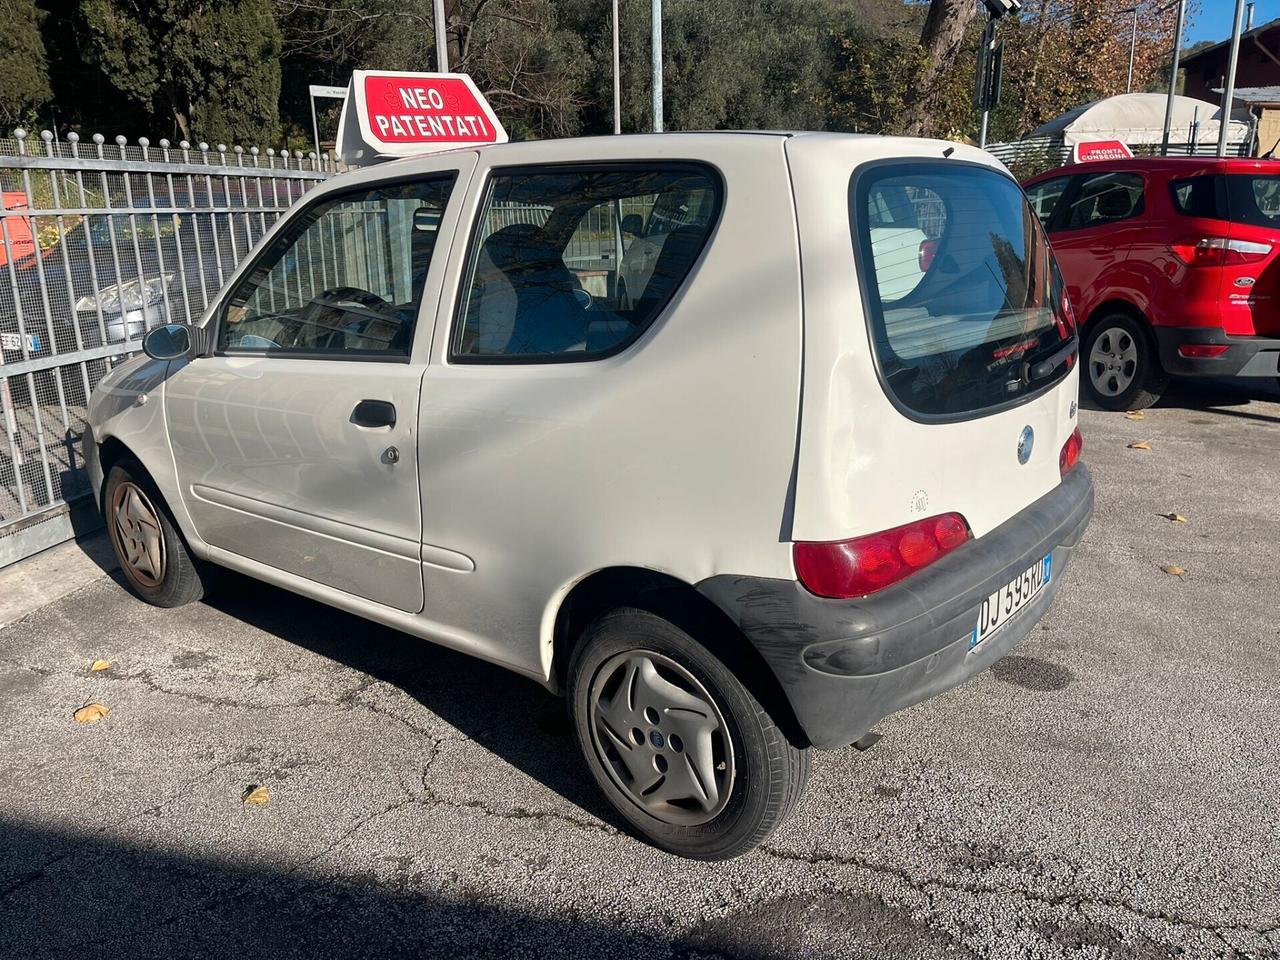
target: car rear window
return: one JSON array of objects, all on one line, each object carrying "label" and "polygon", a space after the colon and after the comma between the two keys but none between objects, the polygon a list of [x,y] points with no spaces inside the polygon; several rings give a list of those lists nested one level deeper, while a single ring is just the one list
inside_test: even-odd
[{"label": "car rear window", "polygon": [[1171,184],[1175,208],[1184,215],[1229,221],[1271,228],[1280,228],[1280,176],[1246,174],[1206,174],[1176,181]]},{"label": "car rear window", "polygon": [[[874,348],[887,391],[904,409],[927,417],[962,418],[1021,400],[1060,380],[1068,370],[1061,348],[1074,337],[1064,313],[1062,284],[1041,226],[1017,182],[990,168],[951,161],[920,161],[870,166],[854,176],[850,189],[850,216]],[[1059,359],[1049,372],[1034,376],[1029,369],[1048,359]]]}]

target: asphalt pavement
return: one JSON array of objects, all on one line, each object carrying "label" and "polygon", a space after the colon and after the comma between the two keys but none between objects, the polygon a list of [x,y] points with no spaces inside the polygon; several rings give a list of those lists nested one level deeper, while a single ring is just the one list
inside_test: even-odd
[{"label": "asphalt pavement", "polygon": [[[74,591],[48,590],[0,630],[0,958],[216,957],[881,958],[1280,958],[1280,626],[1275,552],[1280,540],[1280,393],[1216,385],[1183,390],[1140,420],[1084,410],[1085,458],[1097,481],[1097,514],[1051,613],[1013,653],[968,685],[882,722],[874,749],[817,753],[810,788],[792,820],[759,851],[725,864],[682,862],[622,832],[588,780],[559,703],[532,683],[496,668],[235,576],[208,602],[169,612],[138,602],[101,566],[46,559],[41,577],[76,576]],[[98,701],[111,712],[94,724],[76,724],[73,710]],[[21,571],[0,571],[0,593],[19,594]],[[266,804],[241,801],[255,787],[265,787]]]}]

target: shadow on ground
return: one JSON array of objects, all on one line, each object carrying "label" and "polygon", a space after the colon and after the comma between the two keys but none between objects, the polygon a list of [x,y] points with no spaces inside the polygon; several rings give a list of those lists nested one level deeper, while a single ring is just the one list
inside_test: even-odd
[{"label": "shadow on ground", "polygon": [[[237,620],[402,690],[464,735],[592,815],[622,831],[624,824],[598,793],[574,740],[564,701],[532,681],[513,672],[228,571],[219,571],[219,585],[207,603]],[[426,755],[430,745],[424,734],[423,751]],[[477,801],[500,800],[480,795]]]},{"label": "shadow on ground", "polygon": [[101,836],[79,837],[49,833],[33,827],[0,821],[0,956],[29,960],[67,956],[105,958],[409,957],[687,958],[728,956],[712,948],[699,949],[676,940],[610,929],[586,918],[546,917],[463,897],[457,900],[411,892],[412,876],[399,886],[357,876],[334,881],[298,873],[266,871],[147,849],[120,846]]}]

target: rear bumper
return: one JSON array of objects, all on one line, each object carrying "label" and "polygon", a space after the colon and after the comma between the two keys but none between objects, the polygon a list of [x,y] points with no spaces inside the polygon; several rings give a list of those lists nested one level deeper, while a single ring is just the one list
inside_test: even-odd
[{"label": "rear bumper", "polygon": [[[1225,377],[1274,377],[1280,374],[1280,338],[1226,335],[1220,328],[1206,327],[1157,327],[1153,327],[1163,368],[1171,374]],[[1184,344],[1212,344],[1225,345],[1229,348],[1217,358],[1187,358],[1178,353],[1178,347]]]},{"label": "rear bumper", "polygon": [[[1093,483],[1087,470],[1080,465],[1058,487],[986,535],[958,549],[903,583],[861,600],[833,600],[816,597],[795,581],[722,575],[701,582],[697,588],[737,623],[777,677],[806,736],[816,748],[838,748],[858,739],[883,717],[954,687],[992,664],[1030,631],[1052,603],[1072,554],[1093,514]],[[1028,606],[972,652],[968,647],[983,601],[1048,553],[1053,554],[1051,581]]]}]

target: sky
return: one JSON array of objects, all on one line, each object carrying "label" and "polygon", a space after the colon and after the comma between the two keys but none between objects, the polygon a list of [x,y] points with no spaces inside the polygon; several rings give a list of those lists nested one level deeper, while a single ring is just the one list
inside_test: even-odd
[{"label": "sky", "polygon": [[[1186,30],[1184,42],[1188,45],[1205,39],[1215,41],[1230,39],[1235,6],[1234,0],[1201,0],[1197,14]],[[1259,25],[1280,16],[1280,0],[1256,0],[1254,12],[1254,26]]]}]

